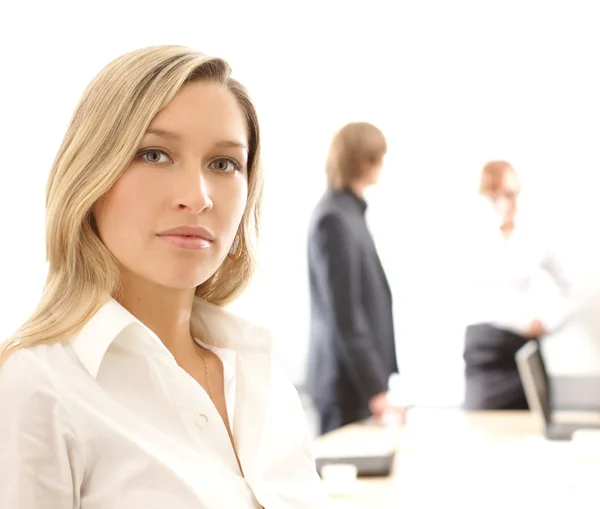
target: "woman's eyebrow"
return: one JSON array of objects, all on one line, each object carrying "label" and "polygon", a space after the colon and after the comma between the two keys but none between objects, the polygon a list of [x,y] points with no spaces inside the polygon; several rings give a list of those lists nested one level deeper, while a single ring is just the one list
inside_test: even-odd
[{"label": "woman's eyebrow", "polygon": [[179,140],[181,137],[181,135],[175,132],[155,127],[149,127],[145,134],[150,134],[165,138]]},{"label": "woman's eyebrow", "polygon": [[243,143],[237,141],[229,140],[225,140],[215,143],[215,147],[224,148],[238,148],[243,150],[247,152],[248,151],[248,147]]}]

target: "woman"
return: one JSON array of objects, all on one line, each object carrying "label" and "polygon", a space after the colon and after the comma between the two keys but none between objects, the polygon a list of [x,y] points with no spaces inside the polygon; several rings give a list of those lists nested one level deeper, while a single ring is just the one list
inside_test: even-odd
[{"label": "woman", "polygon": [[[525,226],[522,220],[517,221],[517,209],[520,185],[517,174],[509,163],[502,161],[492,161],[485,165],[481,173],[480,193],[493,214],[484,217],[486,228],[473,234],[474,244],[467,255],[473,283],[470,305],[470,324],[466,330],[464,357],[466,365],[466,387],[465,408],[473,410],[527,409],[528,406],[515,361],[515,353],[529,340],[538,340],[547,334],[555,331],[565,323],[571,313],[570,284],[563,270],[536,230]],[[556,298],[536,296],[534,291],[536,278],[541,271],[545,271],[552,279],[561,294]]]},{"label": "woman", "polygon": [[254,270],[253,247],[261,195],[259,127],[255,110],[243,87],[231,78],[228,64],[182,47],[168,46],[138,50],[114,60],[92,81],[79,104],[53,166],[47,189],[47,249],[49,272],[41,303],[30,319],[2,346],[0,379],[0,507],[25,509],[45,507],[97,509],[123,507],[130,509],[199,508],[313,508],[327,505],[308,447],[304,417],[297,393],[273,365],[271,344],[265,332],[222,309],[242,291]]}]

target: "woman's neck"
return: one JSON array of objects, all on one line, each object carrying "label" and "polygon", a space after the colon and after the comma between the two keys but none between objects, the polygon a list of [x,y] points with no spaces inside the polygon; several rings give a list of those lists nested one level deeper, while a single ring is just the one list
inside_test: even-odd
[{"label": "woman's neck", "polygon": [[157,335],[175,358],[180,354],[185,355],[194,348],[190,326],[192,309],[195,293],[194,289],[184,290],[168,288],[155,284],[131,273],[125,273],[123,277],[121,294],[119,300],[122,305],[139,320]]}]

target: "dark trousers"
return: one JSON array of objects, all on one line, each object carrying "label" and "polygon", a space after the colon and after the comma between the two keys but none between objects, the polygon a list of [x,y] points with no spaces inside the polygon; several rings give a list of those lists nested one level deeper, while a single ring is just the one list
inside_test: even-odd
[{"label": "dark trousers", "polygon": [[320,419],[320,434],[324,434],[344,426],[367,418],[371,413],[366,409],[359,410],[348,406],[333,404],[329,404],[327,405],[318,405],[317,409]]},{"label": "dark trousers", "polygon": [[497,328],[488,324],[478,324],[467,327],[465,338],[464,360],[465,360],[466,389],[464,407],[469,410],[516,410],[529,409],[516,363],[515,354],[529,339],[509,331]]}]

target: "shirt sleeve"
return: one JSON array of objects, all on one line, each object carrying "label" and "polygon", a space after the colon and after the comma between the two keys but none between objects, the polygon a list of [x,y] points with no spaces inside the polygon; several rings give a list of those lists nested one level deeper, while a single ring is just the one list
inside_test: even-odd
[{"label": "shirt sleeve", "polygon": [[28,351],[24,350],[13,354],[0,368],[0,507],[26,509],[79,509],[79,486],[82,480],[83,464],[78,441],[65,408],[58,399],[52,380],[34,361]]},{"label": "shirt sleeve", "polygon": [[565,325],[572,316],[575,310],[575,306],[572,280],[558,258],[552,250],[548,249],[542,261],[542,267],[551,277],[559,291],[559,296],[556,298],[550,298],[544,301],[539,313],[539,319],[545,330],[549,333],[555,332]]},{"label": "shirt sleeve", "polygon": [[373,332],[368,323],[362,303],[363,298],[361,284],[361,264],[360,253],[351,238],[349,229],[338,216],[329,215],[322,219],[318,228],[318,236],[324,267],[325,281],[329,294],[334,321],[337,329],[335,336],[338,341],[336,346],[346,370],[358,391],[367,399],[388,390],[388,376],[383,362],[374,346]]}]

